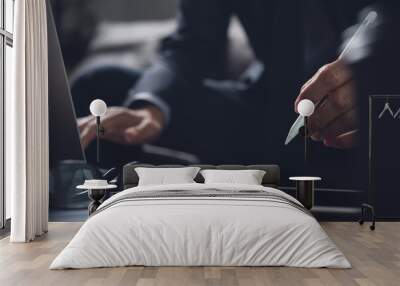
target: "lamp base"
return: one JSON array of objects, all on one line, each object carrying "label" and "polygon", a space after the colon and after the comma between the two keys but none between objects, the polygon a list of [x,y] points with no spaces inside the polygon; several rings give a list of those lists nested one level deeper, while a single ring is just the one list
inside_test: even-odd
[{"label": "lamp base", "polygon": [[103,199],[104,199],[106,192],[106,190],[104,189],[88,189],[88,197],[89,197],[91,201],[88,207],[88,210],[89,216],[97,210],[97,209],[101,204]]}]

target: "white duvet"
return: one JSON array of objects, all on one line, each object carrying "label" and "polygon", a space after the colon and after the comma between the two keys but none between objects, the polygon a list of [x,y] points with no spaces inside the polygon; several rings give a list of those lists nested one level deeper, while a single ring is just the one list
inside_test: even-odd
[{"label": "white duvet", "polygon": [[155,198],[136,201],[125,201],[114,203],[120,198],[134,192],[177,190],[203,190],[207,188],[230,191],[246,190],[260,190],[283,196],[296,202],[292,197],[278,190],[261,186],[221,184],[194,184],[187,184],[137,187],[126,190],[108,199],[98,208],[103,210],[89,218],[72,240],[51,264],[50,269],[106,267],[135,265],[158,266],[278,266],[351,268],[350,264],[344,256],[313,217],[290,205],[261,199],[228,198]]}]

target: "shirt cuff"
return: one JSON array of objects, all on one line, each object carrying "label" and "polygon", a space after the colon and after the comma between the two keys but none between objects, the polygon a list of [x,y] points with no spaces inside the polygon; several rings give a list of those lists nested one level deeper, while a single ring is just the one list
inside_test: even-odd
[{"label": "shirt cuff", "polygon": [[124,105],[130,108],[140,108],[148,105],[152,105],[155,106],[160,109],[163,114],[164,118],[166,124],[168,124],[170,120],[170,109],[168,105],[161,99],[157,96],[152,93],[148,92],[140,92],[136,93],[131,93],[129,97],[126,101]]}]

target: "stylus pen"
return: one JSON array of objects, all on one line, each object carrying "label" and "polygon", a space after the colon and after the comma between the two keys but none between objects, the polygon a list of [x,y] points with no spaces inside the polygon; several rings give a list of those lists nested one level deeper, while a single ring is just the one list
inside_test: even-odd
[{"label": "stylus pen", "polygon": [[360,35],[364,33],[368,26],[376,20],[377,16],[377,12],[375,11],[370,11],[359,26],[358,27],[356,31],[347,43],[345,47],[340,54],[338,58],[338,59],[342,59],[345,56],[347,56],[347,54],[354,44],[355,42],[359,40]]}]

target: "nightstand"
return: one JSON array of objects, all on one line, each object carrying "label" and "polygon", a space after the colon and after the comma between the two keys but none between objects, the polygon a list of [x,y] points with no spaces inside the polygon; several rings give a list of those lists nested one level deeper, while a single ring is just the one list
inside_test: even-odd
[{"label": "nightstand", "polygon": [[[86,189],[88,193],[88,196],[91,201],[88,207],[88,210],[89,216],[94,212],[95,212],[102,202],[108,190],[112,190],[118,187],[116,185],[108,184],[107,181],[103,180],[87,180],[86,179],[85,184],[77,186],[76,188],[79,189]],[[98,184],[98,182],[95,182],[95,184],[91,184],[89,181],[105,181],[105,184]]]},{"label": "nightstand", "polygon": [[319,177],[312,177],[302,176],[300,177],[290,177],[289,180],[296,181],[296,199],[299,201],[309,210],[314,206],[314,182],[316,181],[323,180]]}]

